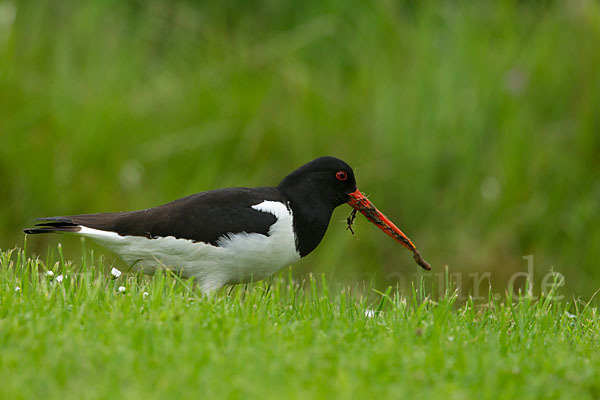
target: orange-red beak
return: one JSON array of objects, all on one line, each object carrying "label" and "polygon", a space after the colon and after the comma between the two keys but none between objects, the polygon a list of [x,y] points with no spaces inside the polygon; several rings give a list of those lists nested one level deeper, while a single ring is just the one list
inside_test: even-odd
[{"label": "orange-red beak", "polygon": [[418,265],[419,265],[426,270],[431,270],[431,266],[424,260],[414,244],[412,242],[404,233],[383,214],[357,189],[349,195],[351,199],[348,204],[363,214],[370,221],[392,238],[400,243],[405,247],[413,252],[414,258]]}]

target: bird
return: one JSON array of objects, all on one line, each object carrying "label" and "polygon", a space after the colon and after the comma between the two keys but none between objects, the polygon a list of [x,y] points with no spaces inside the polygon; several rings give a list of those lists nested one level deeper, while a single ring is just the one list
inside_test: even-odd
[{"label": "bird", "polygon": [[203,293],[211,293],[227,285],[259,281],[307,256],[318,246],[325,234],[335,207],[348,203],[353,209],[352,218],[348,218],[348,228],[359,210],[367,219],[412,252],[417,263],[426,269],[432,268],[423,259],[411,240],[385,216],[358,190],[353,170],[347,163],[336,157],[323,156],[304,164],[286,176],[275,187],[238,187],[210,190],[187,196],[159,206],[137,211],[101,213],[39,218],[34,227],[22,230],[26,234],[67,233],[90,238],[117,254],[128,266],[121,271],[141,271],[147,275],[165,267],[184,278],[191,278]]}]

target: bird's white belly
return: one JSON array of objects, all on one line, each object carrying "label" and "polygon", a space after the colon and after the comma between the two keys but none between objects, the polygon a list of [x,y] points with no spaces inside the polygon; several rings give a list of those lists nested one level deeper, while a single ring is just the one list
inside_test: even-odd
[{"label": "bird's white belly", "polygon": [[186,277],[193,277],[203,292],[210,292],[228,284],[241,283],[265,279],[280,269],[300,260],[300,256],[296,248],[292,213],[284,204],[273,201],[265,201],[252,207],[260,211],[272,213],[278,219],[270,228],[267,236],[257,233],[239,233],[226,235],[220,238],[217,246],[202,242],[195,242],[185,239],[178,239],[172,236],[151,239],[138,236],[121,236],[116,233],[83,227],[78,233],[84,236],[92,238],[121,256],[123,260],[129,264],[131,270],[141,270],[145,273],[152,274],[159,268],[167,268]]}]

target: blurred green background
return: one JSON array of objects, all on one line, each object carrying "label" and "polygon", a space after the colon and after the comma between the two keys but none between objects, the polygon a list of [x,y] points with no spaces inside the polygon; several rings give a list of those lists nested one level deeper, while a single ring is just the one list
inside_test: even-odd
[{"label": "blurred green background", "polygon": [[[437,273],[446,266],[461,279],[466,292],[474,290],[470,279],[490,271],[494,288],[502,290],[511,274],[526,270],[525,255],[533,254],[537,282],[552,268],[565,275],[567,287],[578,295],[588,296],[600,286],[600,230],[598,215],[600,185],[600,4],[596,1],[366,1],[330,0],[287,2],[275,1],[17,1],[0,1],[0,247],[5,249],[24,244],[22,231],[34,217],[147,208],[189,194],[218,187],[274,185],[291,170],[320,155],[339,156],[355,168],[360,189],[413,240]],[[400,278],[406,285],[420,272],[409,253],[359,216],[356,227],[358,241],[344,230],[350,207],[339,207],[321,246],[293,269],[296,275],[321,271],[336,281],[351,283],[373,280],[378,289]],[[44,255],[61,240],[68,257],[78,257],[81,251],[78,239],[55,235],[29,237],[28,250]]]}]

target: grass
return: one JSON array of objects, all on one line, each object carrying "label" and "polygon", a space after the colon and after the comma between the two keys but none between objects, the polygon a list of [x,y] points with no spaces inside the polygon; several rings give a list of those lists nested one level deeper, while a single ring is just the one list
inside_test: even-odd
[{"label": "grass", "polygon": [[[534,254],[537,277],[552,267],[565,275],[569,291],[590,297],[600,281],[600,225],[598,221],[600,130],[600,7],[597,1],[388,1],[323,0],[288,3],[265,0],[209,2],[147,0],[67,0],[63,1],[1,0],[0,13],[0,245],[7,249],[23,242],[21,230],[35,217],[139,209],[153,206],[196,192],[219,187],[274,185],[288,172],[318,155],[331,154],[343,158],[355,167],[360,189],[411,237],[437,272],[447,264],[454,273],[493,272],[493,285],[503,289],[510,275],[523,269],[522,255]],[[336,213],[324,242],[300,268],[354,285],[352,275],[376,275],[379,289],[395,283],[383,278],[401,269],[414,269],[411,257],[361,220],[350,252],[343,224],[349,209]],[[29,241],[30,250],[43,254],[58,240],[48,237]],[[78,260],[78,245],[65,239],[65,255]]]},{"label": "grass", "polygon": [[204,297],[190,289],[190,283],[163,272],[151,278],[125,274],[115,279],[104,272],[111,267],[88,252],[78,264],[64,260],[59,247],[58,258],[32,259],[19,249],[0,252],[0,398],[283,398],[402,398],[597,399],[600,395],[600,315],[596,306],[583,300],[552,301],[553,292],[535,302],[525,297],[458,304],[452,290],[435,300],[418,287],[406,298],[390,288],[384,292],[342,287],[319,277],[296,283],[285,273],[268,282],[224,290],[211,298]]},{"label": "grass", "polygon": [[[600,398],[597,297],[590,301],[600,282],[600,225],[598,221],[600,130],[600,4],[595,1],[404,1],[320,0],[289,3],[266,0],[209,2],[146,0],[68,1],[0,0],[0,248],[8,249],[23,242],[22,230],[36,217],[147,208],[196,192],[219,187],[274,185],[288,172],[318,155],[341,156],[355,168],[360,189],[413,239],[436,273],[462,279],[461,292],[428,290],[409,254],[359,217],[354,241],[343,228],[350,208],[336,210],[327,236],[317,250],[283,277],[205,298],[188,289],[189,284],[169,275],[110,277],[111,258],[101,259],[79,250],[77,239],[47,235],[29,239],[27,255],[19,250],[0,252],[0,398],[188,398],[305,397],[532,398]],[[536,296],[543,276],[552,268],[566,276],[561,299],[500,296],[513,276],[526,270],[524,256],[533,255]],[[467,294],[483,293],[490,282],[490,301],[463,300]],[[57,255],[45,255],[60,239],[65,245]]]}]

